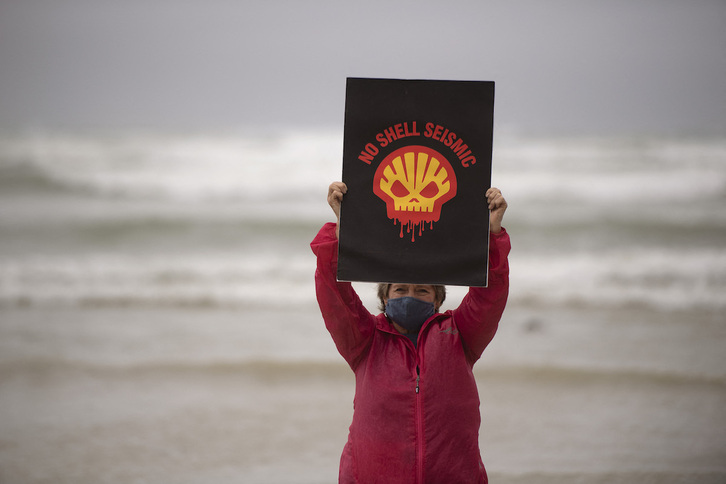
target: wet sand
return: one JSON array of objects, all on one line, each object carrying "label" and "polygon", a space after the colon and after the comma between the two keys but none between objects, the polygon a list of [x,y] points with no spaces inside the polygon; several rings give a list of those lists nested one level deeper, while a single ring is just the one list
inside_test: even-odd
[{"label": "wet sand", "polygon": [[[0,483],[48,483],[161,482],[170,483],[336,483],[338,461],[352,413],[353,379],[347,366],[314,363],[174,368],[95,369],[70,365],[17,368],[0,372]],[[530,370],[484,369],[477,372],[482,402],[481,448],[493,483],[719,483],[725,479],[726,438],[723,431],[726,420],[726,392],[722,383],[580,372],[557,372]]]}]

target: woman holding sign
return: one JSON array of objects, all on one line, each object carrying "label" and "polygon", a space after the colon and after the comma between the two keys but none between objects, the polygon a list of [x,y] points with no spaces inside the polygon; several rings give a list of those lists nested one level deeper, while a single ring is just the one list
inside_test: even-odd
[{"label": "woman holding sign", "polygon": [[[375,316],[365,308],[349,282],[336,281],[338,224],[326,223],[310,245],[318,260],[315,277],[317,298],[326,325],[340,353],[355,373],[356,385],[353,420],[341,459],[339,481],[343,483],[393,482],[398,483],[487,483],[487,476],[479,453],[478,437],[480,422],[478,389],[471,369],[494,336],[507,301],[509,237],[501,225],[507,203],[498,189],[490,188],[486,193],[490,211],[489,284],[486,288],[471,288],[457,309],[438,312],[446,294],[443,286],[400,283],[379,285],[379,296],[384,312]],[[339,181],[329,186],[328,202],[339,220],[341,203],[348,187]]]}]

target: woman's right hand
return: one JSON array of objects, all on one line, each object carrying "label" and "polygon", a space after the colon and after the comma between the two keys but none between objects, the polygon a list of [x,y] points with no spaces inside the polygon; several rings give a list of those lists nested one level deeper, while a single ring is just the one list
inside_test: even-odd
[{"label": "woman's right hand", "polygon": [[339,222],[340,216],[340,208],[343,197],[346,192],[347,194],[347,187],[345,183],[341,182],[334,182],[329,185],[327,200],[333,210]]},{"label": "woman's right hand", "polygon": [[343,197],[347,191],[347,187],[345,183],[341,182],[334,182],[329,185],[327,200],[335,214],[337,219],[336,236],[337,238],[339,236],[340,224],[340,209]]}]

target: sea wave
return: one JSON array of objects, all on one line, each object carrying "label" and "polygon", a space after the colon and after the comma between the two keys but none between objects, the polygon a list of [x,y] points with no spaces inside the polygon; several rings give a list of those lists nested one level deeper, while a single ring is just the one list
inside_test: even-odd
[{"label": "sea wave", "polygon": [[[0,245],[0,306],[49,305],[89,306],[106,305],[227,306],[269,304],[275,289],[284,289],[292,304],[309,304],[314,260],[307,246],[320,224],[333,216],[324,200],[327,184],[340,175],[342,133],[338,130],[267,133],[102,136],[58,135],[0,136],[0,225],[4,233]],[[705,307],[720,310],[726,307],[726,264],[722,244],[726,226],[726,139],[676,138],[542,138],[506,136],[496,138],[494,176],[510,202],[505,221],[513,239],[511,304],[640,305],[661,308]]]},{"label": "sea wave", "polygon": [[679,309],[696,308],[722,310],[726,308],[726,252],[718,249],[695,249],[689,250],[648,247],[581,253],[539,255],[535,253],[527,255],[513,254],[510,261],[511,279],[511,302],[546,306],[565,305],[609,307],[640,306],[661,309]]},{"label": "sea wave", "polygon": [[[347,378],[352,375],[347,364],[336,355],[327,359],[314,356],[299,358],[271,358],[205,359],[187,355],[178,359],[157,356],[120,361],[112,361],[108,359],[85,359],[59,356],[9,359],[0,359],[0,375],[10,375],[17,373],[77,372],[91,374],[120,374],[173,373],[196,374],[209,376],[228,374],[251,374],[266,380],[284,378]],[[478,364],[474,370],[475,377],[482,381],[507,380],[560,381],[583,382],[604,381],[651,381],[672,385],[699,384],[726,386],[726,373],[708,374],[687,369],[670,371],[624,365],[604,368],[593,365],[566,366],[551,362],[547,364]]]},{"label": "sea wave", "polygon": [[539,200],[549,200],[556,203],[569,202],[589,203],[596,206],[601,205],[616,210],[624,204],[633,202],[657,204],[670,203],[677,199],[680,203],[710,200],[724,200],[726,196],[726,170],[713,168],[704,169],[686,166],[668,170],[633,170],[617,172],[582,172],[536,169],[515,173],[503,172],[497,181],[506,189],[508,196],[521,202],[533,202]]},{"label": "sea wave", "polygon": [[638,170],[656,165],[665,169],[682,168],[686,166],[698,169],[712,167],[721,163],[726,157],[726,137],[701,137],[615,136],[543,137],[529,136],[505,135],[496,137],[493,150],[495,159],[502,162],[495,166],[504,169],[511,166],[526,169],[534,169],[540,167],[557,168],[578,172],[596,170],[614,172],[632,169]]},{"label": "sea wave", "polygon": [[[338,130],[281,132],[267,135],[251,134],[230,134],[179,136],[134,136],[104,137],[57,135],[0,138],[0,173],[3,186],[22,180],[25,189],[40,193],[50,190],[61,190],[107,197],[177,200],[269,200],[285,196],[289,199],[304,199],[341,176],[342,133]],[[702,140],[658,138],[629,139],[609,138],[543,139],[505,136],[498,140],[494,150],[494,180],[520,201],[568,200],[598,204],[614,201],[667,202],[674,198],[700,200],[726,198],[726,140],[718,138]]]},{"label": "sea wave", "polygon": [[278,294],[285,294],[285,304],[300,305],[314,301],[312,290],[312,275],[314,267],[311,257],[292,256],[266,257],[257,254],[239,257],[211,256],[197,256],[194,260],[184,256],[177,258],[110,256],[96,256],[83,259],[70,258],[36,257],[23,261],[9,260],[0,263],[0,305],[8,307],[29,306],[156,306],[201,307],[256,306],[277,303]]},{"label": "sea wave", "polygon": [[41,191],[52,188],[110,197],[185,200],[231,199],[267,199],[290,193],[296,194],[325,180],[324,185],[340,176],[340,155],[342,138],[337,131],[296,132],[268,135],[125,136],[114,138],[51,135],[7,138],[0,139],[0,173],[13,174],[28,181],[25,188]]},{"label": "sea wave", "polygon": [[[299,251],[225,254],[152,256],[102,255],[79,257],[32,257],[0,261],[0,306],[112,306],[233,307],[279,304],[279,294],[285,294],[284,304],[291,306],[314,304],[313,281],[315,258],[302,246]],[[550,306],[640,306],[661,309],[695,308],[717,310],[726,309],[726,252],[717,249],[685,250],[645,248],[593,253],[513,254],[510,261],[511,271],[510,304]]]},{"label": "sea wave", "polygon": [[11,193],[21,193],[50,194],[67,192],[71,192],[75,189],[71,184],[64,182],[64,180],[58,178],[48,171],[31,163],[6,163],[0,163],[0,189],[5,196]]}]

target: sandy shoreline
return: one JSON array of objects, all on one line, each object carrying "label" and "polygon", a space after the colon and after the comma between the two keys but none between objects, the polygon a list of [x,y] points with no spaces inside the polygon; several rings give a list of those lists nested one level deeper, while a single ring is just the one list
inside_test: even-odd
[{"label": "sandy shoreline", "polygon": [[[353,375],[338,356],[314,309],[289,311],[156,308],[109,308],[31,308],[4,310],[0,323],[0,484],[159,482],[176,484],[243,483],[336,483],[338,462],[352,416]],[[627,483],[723,483],[726,479],[726,382],[722,376],[724,328],[718,314],[640,311],[513,307],[506,312],[499,333],[475,369],[482,402],[481,449],[492,483],[514,484]],[[253,328],[244,321],[265,321]]]},{"label": "sandy shoreline", "polygon": [[[301,483],[335,482],[338,458],[350,423],[353,388],[352,376],[344,365],[291,365],[222,369],[93,369],[68,367],[3,371],[0,381],[0,483],[63,483],[136,482],[200,483],[218,482]],[[722,384],[591,374],[571,375],[483,370],[478,372],[483,418],[480,444],[493,482],[509,483],[588,482],[722,482],[725,476],[723,427],[726,390]]]}]

